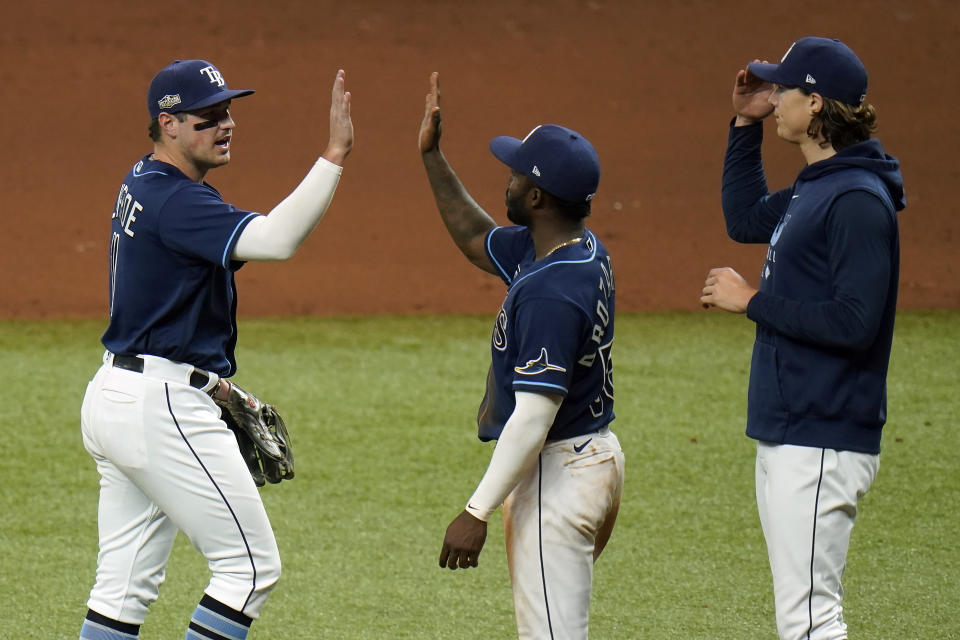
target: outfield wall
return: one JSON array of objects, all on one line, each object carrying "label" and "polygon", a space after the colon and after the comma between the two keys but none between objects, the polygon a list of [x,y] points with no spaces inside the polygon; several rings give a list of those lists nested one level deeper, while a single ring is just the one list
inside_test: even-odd
[{"label": "outfield wall", "polygon": [[[151,148],[146,132],[145,90],[154,72],[175,58],[198,57],[214,60],[233,87],[258,90],[233,108],[237,125],[231,166],[207,176],[238,207],[266,212],[293,188],[326,144],[329,85],[337,68],[345,68],[353,97],[356,145],[327,218],[294,259],[284,264],[248,265],[238,274],[242,315],[493,312],[504,295],[500,282],[467,265],[448,239],[438,218],[415,146],[429,71],[441,72],[445,134],[443,149],[476,199],[502,222],[507,172],[487,151],[488,139],[501,134],[521,136],[541,121],[565,124],[584,133],[599,150],[604,172],[590,225],[614,254],[620,310],[696,309],[703,276],[713,266],[732,266],[755,282],[765,248],[737,245],[726,238],[719,206],[720,169],[731,110],[730,94],[736,70],[755,56],[777,60],[793,39],[809,34],[842,38],[858,52],[871,72],[869,98],[880,110],[880,139],[903,163],[909,205],[901,219],[903,258],[900,304],[903,309],[960,307],[960,275],[956,148],[960,130],[954,111],[958,88],[950,64],[960,57],[960,3],[925,0],[681,2],[536,0],[528,2],[379,1],[317,2],[144,3],[49,1],[0,4],[0,78],[4,99],[0,212],[6,233],[0,234],[0,317],[104,316],[107,304],[106,263],[109,219],[120,180],[131,165]],[[787,186],[803,164],[799,150],[777,140],[768,125],[767,169],[772,188]]]}]

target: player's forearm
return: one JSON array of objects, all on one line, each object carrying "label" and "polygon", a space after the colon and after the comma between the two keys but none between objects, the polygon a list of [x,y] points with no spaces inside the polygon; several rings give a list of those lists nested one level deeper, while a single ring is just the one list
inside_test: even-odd
[{"label": "player's forearm", "polygon": [[786,203],[779,194],[770,199],[761,157],[762,126],[746,129],[733,126],[729,132],[727,149],[725,153],[722,175],[721,202],[728,235],[733,240],[743,243],[765,243],[769,241]]},{"label": "player's forearm", "polygon": [[331,202],[338,184],[342,167],[320,157],[300,184],[266,216],[259,216],[250,222],[239,237],[232,258],[239,260],[278,261],[290,258],[322,219]]},{"label": "player's forearm", "polygon": [[452,239],[467,257],[471,257],[467,249],[472,241],[484,234],[496,225],[495,221],[477,204],[467,191],[440,150],[436,150],[421,154],[435,200],[442,219]]},{"label": "player's forearm", "polygon": [[467,505],[466,510],[480,520],[487,521],[492,513],[500,506],[522,477],[536,461],[562,401],[560,396],[518,391],[516,408],[504,427],[484,476]]}]

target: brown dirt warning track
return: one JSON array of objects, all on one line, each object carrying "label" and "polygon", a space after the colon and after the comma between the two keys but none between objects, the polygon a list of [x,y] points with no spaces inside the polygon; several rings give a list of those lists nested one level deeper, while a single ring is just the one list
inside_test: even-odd
[{"label": "brown dirt warning track", "polygon": [[[346,68],[357,142],[328,215],[295,257],[286,263],[249,265],[239,272],[240,315],[494,312],[504,293],[498,281],[472,268],[456,251],[439,220],[415,146],[429,72],[441,72],[445,131],[443,149],[474,197],[502,223],[507,172],[486,149],[495,135],[522,136],[538,123],[556,122],[581,131],[597,147],[604,171],[590,224],[615,258],[620,311],[695,309],[703,277],[712,266],[732,266],[755,282],[765,248],[737,245],[726,237],[719,205],[720,168],[731,111],[730,93],[736,70],[755,57],[778,59],[792,40],[805,35],[837,36],[858,52],[870,71],[869,99],[880,110],[880,139],[903,164],[909,207],[900,216],[902,246],[901,309],[960,307],[958,121],[954,112],[960,88],[950,65],[960,57],[960,3],[925,0],[681,2],[537,0],[528,2],[372,1],[149,3],[50,1],[0,4],[0,78],[4,149],[0,170],[0,271],[3,275],[0,318],[97,317],[107,314],[106,264],[109,218],[120,180],[134,161],[150,150],[144,94],[153,74],[175,58],[205,58],[217,64],[232,87],[257,89],[256,95],[236,102],[233,163],[206,176],[228,201],[247,209],[267,212],[295,186],[326,143],[329,87],[337,68]],[[771,188],[787,186],[802,166],[801,155],[769,130],[765,159]]]}]

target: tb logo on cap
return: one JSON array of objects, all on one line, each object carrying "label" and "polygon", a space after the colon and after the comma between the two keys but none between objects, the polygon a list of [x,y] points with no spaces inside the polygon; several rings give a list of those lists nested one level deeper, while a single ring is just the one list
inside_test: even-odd
[{"label": "tb logo on cap", "polygon": [[225,81],[222,75],[213,65],[201,68],[200,72],[207,75],[211,84],[215,84],[219,87],[225,86]]}]

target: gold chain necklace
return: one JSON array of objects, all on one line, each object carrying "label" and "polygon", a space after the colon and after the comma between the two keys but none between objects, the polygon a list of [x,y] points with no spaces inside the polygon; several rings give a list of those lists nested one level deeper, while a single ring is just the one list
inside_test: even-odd
[{"label": "gold chain necklace", "polygon": [[544,257],[545,258],[549,256],[556,251],[563,247],[578,243],[582,240],[582,236],[581,236],[563,242],[559,244],[545,254]]}]

